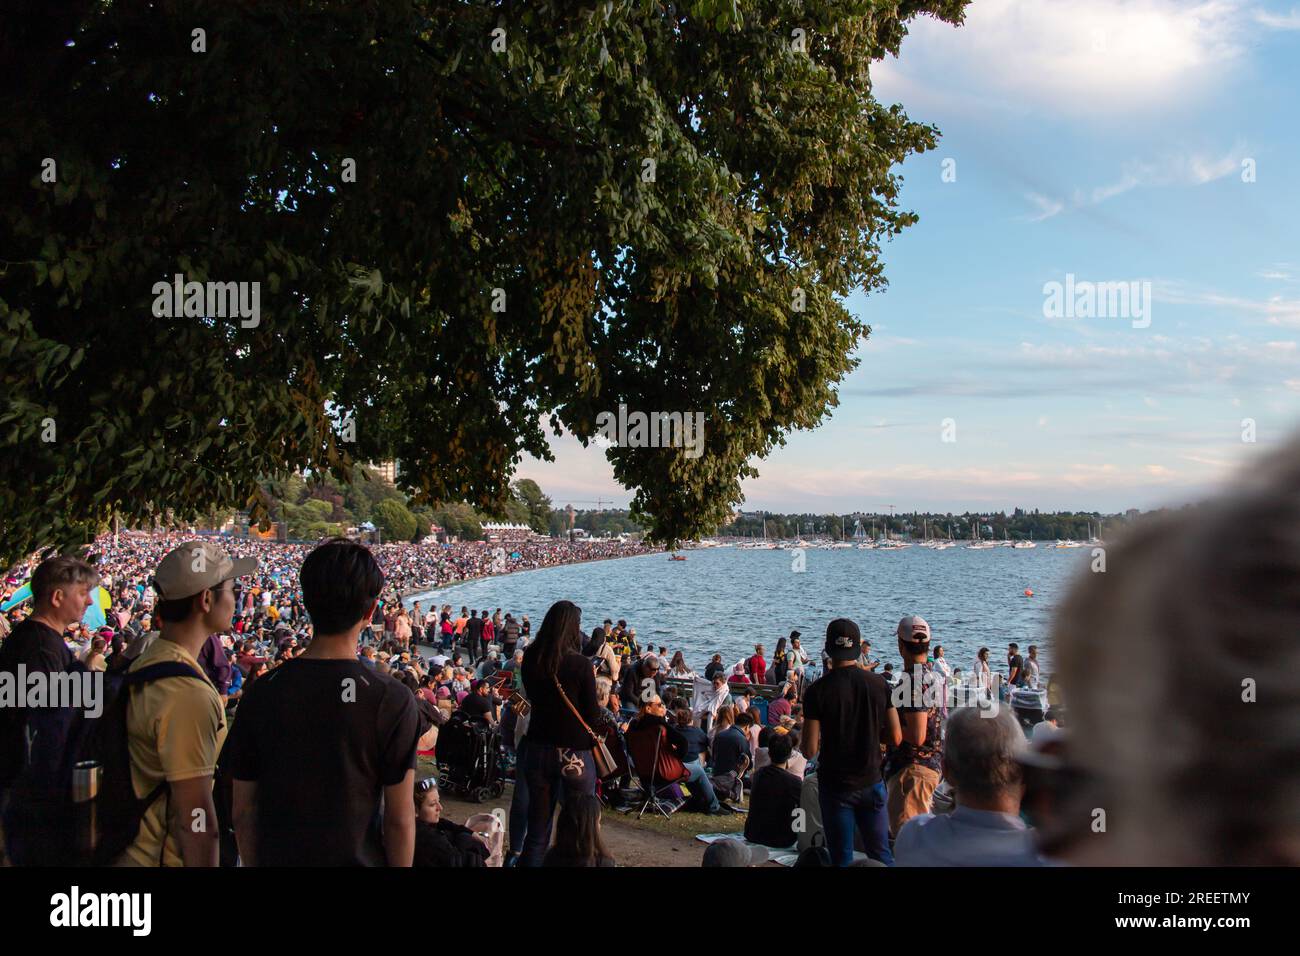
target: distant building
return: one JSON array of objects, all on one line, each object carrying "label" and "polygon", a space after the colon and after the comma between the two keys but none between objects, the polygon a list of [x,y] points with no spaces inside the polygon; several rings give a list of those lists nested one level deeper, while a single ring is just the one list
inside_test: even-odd
[{"label": "distant building", "polygon": [[395,485],[397,474],[398,476],[398,466],[395,460],[371,464],[374,469],[384,481],[391,485]]},{"label": "distant building", "polygon": [[1126,511],[1126,519],[1130,521],[1137,519],[1139,517],[1140,513],[1139,509],[1131,508]]},{"label": "distant building", "polygon": [[487,542],[500,543],[525,541],[535,536],[530,526],[523,524],[489,522],[481,526]]}]

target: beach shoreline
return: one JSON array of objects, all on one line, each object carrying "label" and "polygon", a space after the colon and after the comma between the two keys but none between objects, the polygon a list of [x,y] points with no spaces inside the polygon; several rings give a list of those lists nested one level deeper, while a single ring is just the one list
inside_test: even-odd
[{"label": "beach shoreline", "polygon": [[524,568],[498,573],[491,573],[475,577],[468,577],[433,585],[420,585],[401,592],[401,606],[409,608],[416,602],[436,593],[454,587],[475,582],[584,564],[637,558],[666,553],[662,547],[639,554],[606,556],[586,558],[575,561],[569,561],[542,567]]}]

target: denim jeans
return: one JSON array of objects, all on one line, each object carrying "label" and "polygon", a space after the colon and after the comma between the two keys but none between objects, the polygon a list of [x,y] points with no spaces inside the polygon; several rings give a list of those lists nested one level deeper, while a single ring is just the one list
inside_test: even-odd
[{"label": "denim jeans", "polygon": [[595,765],[590,750],[563,750],[564,755],[571,754],[581,759],[583,768],[579,774],[566,775],[561,772],[561,748],[551,745],[535,743],[525,736],[519,747],[519,770],[525,777],[528,793],[527,832],[518,865],[522,867],[540,867],[550,843],[554,813],[557,804],[567,796],[575,794],[588,794],[594,796],[597,779]]},{"label": "denim jeans", "polygon": [[894,862],[889,842],[886,786],[881,782],[856,791],[832,792],[819,788],[819,800],[827,848],[835,865],[841,868],[852,864],[855,827],[860,831],[869,857],[892,867]]},{"label": "denim jeans", "polygon": [[695,760],[684,764],[685,768],[689,771],[689,777],[684,781],[691,790],[692,794],[702,793],[708,805],[710,811],[718,810],[720,805],[709,776],[706,772],[702,762],[702,758],[698,757]]}]

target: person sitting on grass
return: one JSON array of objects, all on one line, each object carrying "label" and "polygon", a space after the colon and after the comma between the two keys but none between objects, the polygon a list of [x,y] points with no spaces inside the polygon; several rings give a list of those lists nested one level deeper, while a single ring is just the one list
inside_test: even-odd
[{"label": "person sitting on grass", "polygon": [[587,793],[569,796],[562,804],[556,826],[555,842],[544,858],[543,867],[612,867],[616,865],[614,858],[603,842],[600,825],[601,809],[599,799]]},{"label": "person sitting on grass", "polygon": [[596,695],[599,712],[597,721],[593,723],[592,728],[603,740],[622,771],[619,775],[600,782],[598,785],[602,793],[608,797],[618,793],[630,783],[631,777],[630,762],[627,757],[624,731],[629,724],[620,723],[617,711],[617,702],[612,700],[613,683],[607,676],[597,676],[596,681]]},{"label": "person sitting on grass", "polygon": [[743,792],[742,777],[752,763],[753,755],[747,736],[734,725],[735,717],[732,707],[719,708],[716,723],[716,730],[711,745],[713,763],[711,781],[714,790],[726,799],[738,800]]},{"label": "person sitting on grass", "polygon": [[779,696],[768,705],[767,721],[770,726],[780,725],[781,717],[791,715],[797,696],[793,684],[787,682],[783,687]]},{"label": "person sitting on grass", "polygon": [[681,737],[685,747],[679,755],[690,775],[686,782],[692,793],[699,796],[698,803],[708,815],[724,815],[730,812],[721,806],[705,769],[704,762],[709,746],[708,736],[699,728],[693,725],[691,709],[683,702],[673,712],[676,733]]},{"label": "person sitting on grass", "polygon": [[442,817],[440,793],[434,778],[427,778],[414,787],[414,799],[417,817],[413,866],[417,867],[476,868],[485,867],[490,851],[482,835]]},{"label": "person sitting on grass", "polygon": [[788,762],[793,751],[792,742],[787,732],[773,732],[767,747],[770,763],[755,773],[744,834],[747,841],[773,847],[790,847],[796,842],[797,836],[794,828],[795,810],[799,808],[802,784],[801,779],[788,771]]}]

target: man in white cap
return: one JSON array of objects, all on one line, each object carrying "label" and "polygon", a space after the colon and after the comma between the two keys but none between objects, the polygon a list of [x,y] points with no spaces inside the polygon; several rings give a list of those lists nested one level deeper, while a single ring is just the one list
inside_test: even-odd
[{"label": "man in white cap", "polygon": [[931,635],[929,624],[918,615],[909,615],[900,620],[897,631],[898,648],[904,663],[903,674],[895,693],[895,704],[902,730],[902,741],[887,752],[884,769],[887,790],[890,833],[896,836],[907,821],[916,815],[931,812],[934,792],[941,781],[946,684],[928,661]]},{"label": "man in white cap", "polygon": [[139,654],[128,672],[127,736],[135,796],[148,802],[135,839],[117,859],[117,866],[217,866],[219,859],[219,832],[212,790],[217,758],[227,730],[221,697],[196,660],[210,635],[229,630],[235,610],[233,580],[256,571],[256,558],[233,559],[213,543],[197,540],[183,543],[163,558],[152,581],[159,598],[154,612],[161,634]]}]

